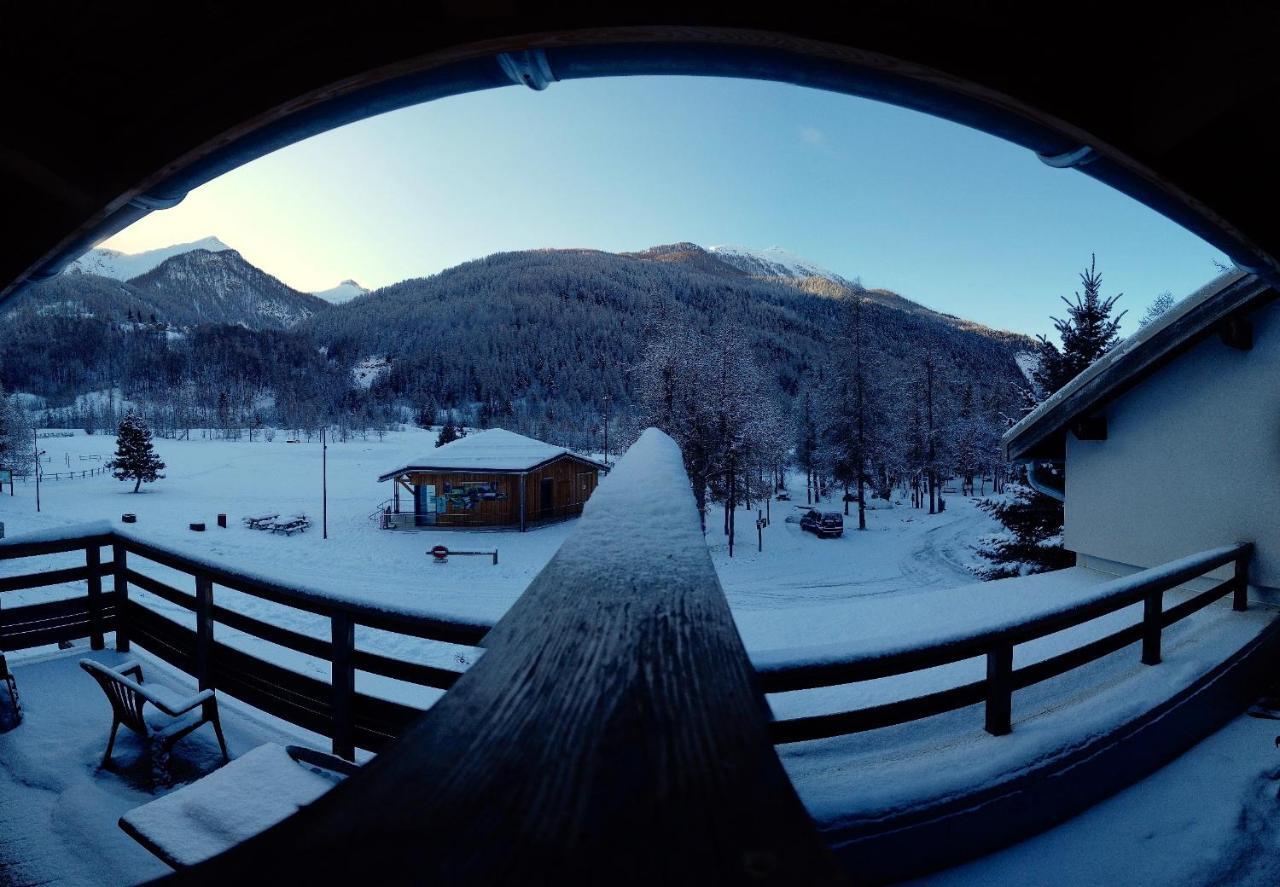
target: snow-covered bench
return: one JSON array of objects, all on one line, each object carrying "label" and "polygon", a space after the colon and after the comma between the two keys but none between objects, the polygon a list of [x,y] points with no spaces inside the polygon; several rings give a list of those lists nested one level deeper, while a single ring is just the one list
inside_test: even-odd
[{"label": "snow-covered bench", "polygon": [[180,869],[198,864],[263,831],[320,797],[358,766],[312,749],[268,743],[256,748],[197,781],[123,814],[118,825],[140,844],[170,866]]},{"label": "snow-covered bench", "polygon": [[254,517],[244,517],[243,521],[247,528],[254,529],[267,529],[270,523],[279,517],[279,513],[270,513]]},{"label": "snow-covered bench", "polygon": [[[158,778],[163,776],[168,752],[177,741],[207,722],[212,724],[224,757],[229,759],[213,689],[207,689],[185,698],[159,685],[144,684],[141,664],[133,660],[115,669],[93,659],[82,659],[79,665],[96,680],[109,700],[113,711],[113,721],[102,765],[109,764],[119,726],[123,725],[146,740]],[[150,703],[157,712],[149,715],[145,712],[145,703]],[[198,710],[198,716],[183,717]]]}]

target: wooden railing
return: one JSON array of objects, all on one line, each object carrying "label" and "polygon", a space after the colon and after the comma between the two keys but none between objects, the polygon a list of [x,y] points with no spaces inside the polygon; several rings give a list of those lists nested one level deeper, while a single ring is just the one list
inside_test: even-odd
[{"label": "wooden railing", "polygon": [[[1206,551],[1107,582],[1092,592],[1088,601],[1065,607],[1019,623],[986,630],[928,645],[873,653],[815,656],[801,662],[790,652],[752,657],[765,693],[778,693],[893,677],[979,657],[986,658],[986,679],[914,697],[850,711],[773,721],[770,732],[775,743],[790,743],[864,731],[904,723],[978,704],[985,704],[985,729],[994,736],[1010,733],[1013,692],[1060,675],[1141,641],[1141,661],[1149,666],[1160,663],[1162,630],[1230,594],[1234,610],[1247,609],[1247,565],[1253,549],[1249,542]],[[1138,603],[1144,604],[1141,621],[1066,652],[1014,669],[1013,656],[1015,646],[1083,624]],[[1232,577],[1165,609],[1163,593],[1228,564],[1235,565]]]},{"label": "wooden railing", "polygon": [[[112,630],[120,650],[137,644],[210,686],[302,727],[331,736],[335,752],[350,758],[357,747],[382,751],[377,762],[298,815],[201,868],[204,880],[359,877],[370,880],[412,870],[419,876],[507,882],[528,871],[556,871],[556,881],[579,882],[625,865],[631,881],[663,881],[673,859],[692,880],[752,880],[787,872],[793,881],[840,880],[771,746],[903,723],[982,702],[990,733],[1010,732],[1013,693],[1141,641],[1143,663],[1158,663],[1162,630],[1230,593],[1236,609],[1246,608],[1248,543],[1218,548],[1106,583],[1083,602],[1019,622],[925,646],[867,653],[747,657],[710,561],[678,451],[670,440],[650,430],[595,495],[581,523],[508,613],[495,625],[400,612],[262,579],[155,545],[104,523],[65,538],[0,541],[0,561],[83,550],[84,564],[0,579],[1,592],[84,580],[85,597],[0,610],[0,649],[18,649],[85,637],[99,650]],[[986,660],[985,680],[850,712],[770,721],[763,695],[900,675],[980,657]],[[356,647],[356,625],[449,643],[484,646],[486,652],[465,674],[403,661]],[[1142,602],[1140,622],[1049,658],[1014,669],[1014,647]],[[218,604],[218,589],[228,589],[328,619],[329,638],[308,636]],[[301,675],[215,638],[217,624],[330,663],[330,681]],[[426,712],[355,692],[356,670],[449,691]],[[1163,593],[1227,564],[1235,564],[1232,577],[1165,609]],[[144,591],[195,615],[192,629],[138,601]],[[192,590],[178,589],[139,570],[143,561],[189,576]],[[629,531],[657,502],[664,511],[641,540]]]},{"label": "wooden railing", "polygon": [[[362,671],[422,686],[448,690],[460,673],[355,648],[356,625],[453,644],[477,646],[490,626],[487,622],[440,619],[383,609],[255,578],[111,531],[40,542],[0,544],[0,561],[83,550],[85,565],[0,578],[0,593],[85,580],[86,596],[0,610],[0,650],[16,650],[84,638],[102,650],[105,634],[114,631],[117,649],[128,651],[131,641],[196,678],[201,689],[212,686],[287,721],[332,738],[335,753],[351,758],[356,747],[377,750],[403,731],[421,710],[354,691],[354,673]],[[979,657],[986,659],[986,678],[924,695],[848,711],[773,721],[769,729],[775,743],[788,743],[854,733],[908,722],[978,704],[986,705],[985,730],[997,736],[1011,731],[1013,692],[1058,676],[1141,640],[1143,664],[1159,664],[1162,630],[1231,593],[1235,610],[1246,609],[1248,560],[1253,546],[1247,543],[1207,551],[1109,582],[1084,602],[1031,620],[922,647],[802,660],[785,651],[753,657],[764,693],[780,693],[893,677]],[[1066,652],[1014,669],[1014,647],[1142,602],[1143,620]],[[322,639],[263,621],[215,603],[214,587],[222,587],[330,619],[330,638]],[[215,640],[213,630],[216,623],[331,664],[330,683],[301,674]],[[1234,576],[1166,610],[1162,593],[1227,564],[1235,564]],[[129,555],[188,574],[193,582],[191,593],[169,585],[130,567]],[[135,587],[195,614],[192,630],[129,597]],[[110,560],[100,559],[103,547],[111,550]],[[106,577],[113,579],[110,592],[102,589]]]},{"label": "wooden railing", "polygon": [[[0,606],[0,650],[18,650],[88,637],[92,649],[103,649],[106,633],[114,631],[116,648],[127,652],[133,642],[195,678],[200,689],[215,688],[271,714],[332,739],[334,752],[352,760],[356,747],[378,751],[421,714],[421,709],[355,691],[355,672],[360,671],[426,687],[447,689],[460,677],[458,672],[390,657],[355,647],[357,625],[450,644],[476,646],[491,626],[486,621],[438,618],[383,608],[265,580],[145,542],[107,527],[104,531],[42,541],[0,543],[0,561],[83,550],[85,565],[0,578],[0,593],[85,580],[86,596],[13,608]],[[217,604],[215,589],[228,589],[329,619],[329,639],[315,637],[258,619]],[[215,638],[215,624],[330,663],[329,682],[280,666]],[[184,626],[130,596],[139,589],[194,614],[194,629]],[[139,560],[161,565],[191,577],[191,591],[182,590],[137,570]],[[103,579],[111,577],[111,591],[103,591]],[[110,560],[101,559],[102,548],[111,550]]]}]

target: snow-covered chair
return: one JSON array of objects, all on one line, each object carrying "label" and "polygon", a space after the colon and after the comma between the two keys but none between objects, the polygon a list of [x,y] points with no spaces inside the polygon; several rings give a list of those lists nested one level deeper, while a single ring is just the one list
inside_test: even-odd
[{"label": "snow-covered chair", "polygon": [[199,780],[125,813],[119,820],[120,828],[172,868],[180,869],[198,864],[273,826],[320,797],[344,777],[358,770],[357,765],[312,749],[269,743],[259,746]]},{"label": "snow-covered chair", "polygon": [[[129,661],[116,669],[95,660],[83,659],[79,663],[99,684],[112,706],[113,722],[102,765],[109,764],[118,728],[123,725],[146,740],[158,778],[162,778],[166,769],[168,752],[177,741],[207,722],[212,724],[224,758],[230,760],[221,725],[214,691],[209,689],[184,697],[156,684],[144,684],[141,666],[137,661]],[[151,703],[156,712],[145,712],[146,703]]]}]

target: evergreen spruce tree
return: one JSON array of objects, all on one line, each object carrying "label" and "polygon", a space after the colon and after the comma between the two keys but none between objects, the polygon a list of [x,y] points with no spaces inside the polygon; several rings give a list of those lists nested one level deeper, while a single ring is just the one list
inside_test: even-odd
[{"label": "evergreen spruce tree", "polygon": [[977,571],[983,579],[998,579],[1065,568],[1074,565],[1074,554],[1062,547],[1063,512],[1062,503],[1021,484],[1009,484],[1005,498],[988,498],[978,506],[995,517],[1005,526],[1006,532],[987,538],[980,553],[991,563]]},{"label": "evergreen spruce tree", "polygon": [[114,459],[107,464],[115,478],[122,481],[135,480],[134,493],[138,493],[142,482],[152,482],[165,476],[158,472],[166,467],[154,451],[151,430],[141,416],[131,411],[119,423],[117,435],[117,448]]},{"label": "evergreen spruce tree", "polygon": [[1091,265],[1080,276],[1084,293],[1076,293],[1074,303],[1062,297],[1063,302],[1068,306],[1067,318],[1052,318],[1062,343],[1061,350],[1045,336],[1040,336],[1039,365],[1033,373],[1046,398],[1064,387],[1068,382],[1108,351],[1119,341],[1118,326],[1126,311],[1111,317],[1113,307],[1122,294],[1107,298],[1101,295],[1101,276],[1096,270],[1096,257],[1091,257]]},{"label": "evergreen spruce tree", "polygon": [[460,436],[451,419],[447,419],[439,433],[435,445],[437,448],[457,440],[461,437]]},{"label": "evergreen spruce tree", "polygon": [[[1063,503],[1022,484],[1009,484],[1002,499],[987,499],[981,506],[1004,524],[1006,532],[988,538],[979,552],[991,565],[979,570],[983,578],[990,579],[1044,572],[1073,565],[1075,556],[1062,547]],[[1091,257],[1091,264],[1080,276],[1084,293],[1076,293],[1074,303],[1062,297],[1069,309],[1066,319],[1052,318],[1062,344],[1061,350],[1044,336],[1040,337],[1039,365],[1033,375],[1044,397],[1051,396],[1119,342],[1118,325],[1125,312],[1112,316],[1113,307],[1120,296],[1102,297],[1101,276],[1096,269],[1096,257]]]},{"label": "evergreen spruce tree", "polygon": [[424,429],[429,429],[434,425],[436,416],[436,409],[433,403],[427,403],[419,408],[414,417],[415,424]]},{"label": "evergreen spruce tree", "polygon": [[23,474],[29,471],[34,463],[33,448],[33,430],[27,414],[18,402],[7,395],[2,385],[0,385],[0,468],[9,468],[17,474]]}]

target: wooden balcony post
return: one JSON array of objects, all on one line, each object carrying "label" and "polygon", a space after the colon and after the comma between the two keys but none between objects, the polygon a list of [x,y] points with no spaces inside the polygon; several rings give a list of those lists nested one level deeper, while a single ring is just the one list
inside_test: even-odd
[{"label": "wooden balcony post", "polygon": [[100,573],[100,546],[96,540],[85,548],[86,564],[90,572],[87,580],[88,590],[88,603],[90,623],[90,649],[97,651],[105,648],[102,590],[102,579]]},{"label": "wooden balcony post", "polygon": [[130,650],[128,615],[127,553],[124,547],[117,542],[112,545],[114,567],[113,584],[115,595],[115,646],[117,651],[126,652]]},{"label": "wooden balcony post", "polygon": [[1252,547],[1245,554],[1237,558],[1234,562],[1234,571],[1233,580],[1235,584],[1233,594],[1233,611],[1246,611],[1248,607],[1248,568],[1249,558],[1252,552]]},{"label": "wooden balcony post", "polygon": [[[196,598],[195,605],[196,624],[195,675],[200,690],[213,687],[212,668],[213,628],[212,601],[212,579],[205,575],[196,574]],[[206,716],[212,716],[212,711],[206,711]]]},{"label": "wooden balcony post", "polygon": [[1142,664],[1153,665],[1161,663],[1162,604],[1163,590],[1148,591],[1144,597],[1142,645]]},{"label": "wooden balcony post", "polygon": [[1006,735],[1011,732],[1012,677],[1013,645],[1009,643],[1001,643],[987,653],[987,692],[985,722],[985,730],[994,736]]},{"label": "wooden balcony post", "polygon": [[344,613],[335,613],[331,618],[332,653],[331,670],[333,723],[332,746],[333,754],[353,761],[355,756],[354,733],[354,624],[350,616]]},{"label": "wooden balcony post", "polygon": [[[598,488],[589,511],[511,609],[483,639],[484,652],[435,704],[371,764],[279,825],[183,874],[200,883],[357,880],[364,884],[411,880],[442,883],[827,884],[847,881],[799,799],[769,739],[769,711],[712,564],[679,450],[671,439],[650,428],[619,463],[609,484]],[[664,518],[646,527],[646,545],[635,545],[634,520],[656,500],[663,502]],[[334,619],[335,688],[349,628]]]}]

